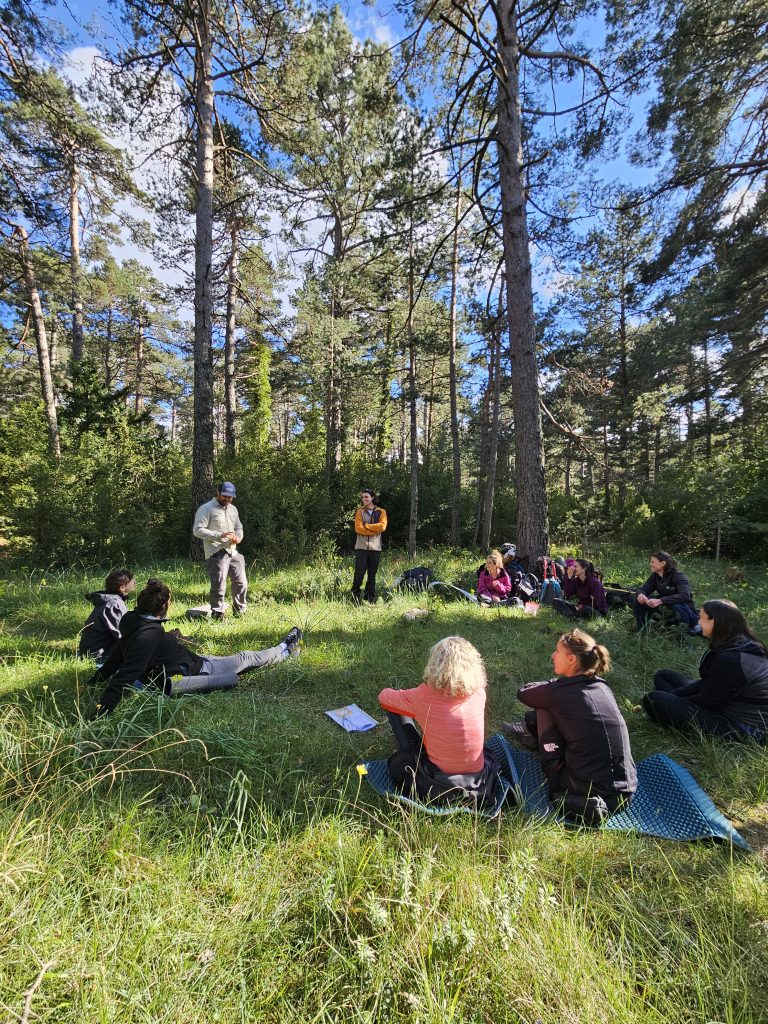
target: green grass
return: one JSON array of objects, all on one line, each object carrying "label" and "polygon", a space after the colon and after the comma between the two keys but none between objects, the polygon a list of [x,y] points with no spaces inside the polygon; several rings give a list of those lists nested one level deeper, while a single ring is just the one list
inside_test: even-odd
[{"label": "green grass", "polygon": [[[459,632],[481,649],[489,672],[488,729],[520,713],[516,687],[550,672],[549,656],[564,623],[545,610],[538,617],[431,601],[429,619],[404,624],[401,613],[418,602],[404,597],[358,609],[339,600],[351,579],[350,561],[327,556],[313,567],[251,567],[251,611],[243,620],[191,627],[180,615],[205,595],[203,570],[184,562],[145,566],[138,576],[161,575],[177,595],[171,616],[212,654],[270,645],[296,621],[307,630],[302,657],[245,678],[237,691],[172,701],[149,695],[126,700],[112,718],[89,725],[84,719],[95,697],[84,685],[90,671],[72,656],[88,609],[82,592],[100,586],[105,570],[8,572],[0,582],[0,916],[0,1020],[20,1021],[27,1001],[30,1021],[128,1024],[212,1022],[361,1022],[567,1024],[642,1022],[768,1022],[768,777],[766,751],[662,732],[633,708],[660,666],[693,671],[704,646],[699,641],[630,634],[628,612],[593,627],[616,661],[610,678],[627,718],[637,759],[660,749],[686,764],[757,850],[750,856],[711,844],[676,844],[616,833],[569,832],[509,811],[498,821],[430,819],[387,804],[373,794],[354,770],[358,761],[390,752],[388,729],[348,736],[322,715],[326,709],[354,701],[375,715],[380,687],[416,685],[432,643]],[[709,562],[686,562],[697,597],[731,596],[768,637],[768,582],[763,566],[733,584]],[[645,576],[647,557],[609,548],[598,559],[612,578],[635,582]],[[449,579],[480,559],[429,551],[418,558]],[[385,554],[382,583],[407,564],[401,555]]]}]

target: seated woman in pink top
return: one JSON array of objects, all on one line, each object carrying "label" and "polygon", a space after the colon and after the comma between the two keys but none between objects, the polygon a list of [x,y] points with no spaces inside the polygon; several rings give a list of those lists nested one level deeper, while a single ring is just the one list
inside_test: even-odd
[{"label": "seated woman in pink top", "polygon": [[421,799],[441,802],[468,798],[479,803],[493,800],[497,776],[497,766],[484,749],[484,721],[486,674],[481,654],[463,637],[452,636],[439,641],[431,650],[421,686],[408,690],[384,689],[379,695],[380,704],[387,711],[398,749],[389,759],[390,772],[395,783],[407,793],[413,788]]},{"label": "seated woman in pink top", "polygon": [[503,565],[503,558],[499,550],[494,550],[488,556],[485,567],[478,573],[477,596],[481,603],[499,603],[506,600],[511,590],[511,579]]}]

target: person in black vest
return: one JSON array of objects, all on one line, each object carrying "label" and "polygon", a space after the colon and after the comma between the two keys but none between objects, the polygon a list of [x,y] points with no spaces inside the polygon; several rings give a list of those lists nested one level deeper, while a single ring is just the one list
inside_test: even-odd
[{"label": "person in black vest", "polygon": [[654,677],[654,690],[643,697],[643,705],[649,717],[659,724],[683,730],[697,729],[704,733],[735,740],[751,738],[764,743],[768,741],[768,653],[765,646],[749,628],[742,612],[731,601],[721,599],[704,602],[699,618],[703,636],[709,640],[709,649],[700,660],[698,680],[669,669],[660,670]]},{"label": "person in black vest", "polygon": [[511,737],[536,750],[549,787],[551,799],[568,818],[583,824],[598,825],[630,800],[637,787],[637,776],[626,725],[612,692],[602,675],[610,670],[610,653],[587,634],[577,629],[561,637],[552,656],[556,677],[547,681],[528,684],[518,691],[518,699],[531,708],[521,723],[506,723],[501,727]]},{"label": "person in black vest", "polygon": [[639,631],[645,627],[650,615],[659,608],[667,608],[679,621],[688,626],[692,633],[701,634],[698,622],[698,612],[692,599],[690,583],[687,576],[679,570],[675,560],[667,551],[658,551],[653,553],[650,560],[651,574],[639,590],[633,604],[633,610]]},{"label": "person in black vest", "polygon": [[279,662],[294,653],[302,637],[302,631],[294,626],[277,646],[261,651],[243,651],[231,656],[198,655],[183,644],[176,632],[166,632],[163,626],[171,600],[171,590],[158,579],[149,579],[145,588],[138,594],[136,610],[124,614],[121,623],[121,637],[117,647],[110,657],[87,682],[93,684],[107,680],[107,685],[96,708],[96,718],[111,713],[129,688],[143,689],[145,685],[155,686],[168,695],[171,691],[171,676],[210,676],[210,689],[216,689],[215,677],[229,677]]}]

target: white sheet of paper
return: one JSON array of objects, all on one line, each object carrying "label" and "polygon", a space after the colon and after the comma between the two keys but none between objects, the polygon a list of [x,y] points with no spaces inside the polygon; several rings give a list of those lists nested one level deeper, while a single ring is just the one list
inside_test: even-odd
[{"label": "white sheet of paper", "polygon": [[352,704],[347,706],[325,712],[326,715],[348,732],[366,731],[376,727],[379,723],[355,704]]}]

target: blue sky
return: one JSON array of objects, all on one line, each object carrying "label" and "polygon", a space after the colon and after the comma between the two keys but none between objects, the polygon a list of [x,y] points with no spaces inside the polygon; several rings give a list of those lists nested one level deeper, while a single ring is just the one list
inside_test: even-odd
[{"label": "blue sky", "polygon": [[[100,0],[81,0],[75,5],[69,5],[59,0],[51,10],[72,35],[70,51],[79,52],[88,66],[95,49],[102,51],[114,44],[118,8]],[[359,39],[371,38],[384,45],[394,45],[407,31],[403,19],[389,0],[377,0],[369,5],[355,0],[341,5],[352,30]],[[633,166],[628,161],[626,151],[604,161],[594,171],[605,183],[618,181],[635,186],[647,184],[654,174],[650,169]],[[546,300],[557,288],[558,276],[553,274],[547,258],[533,252],[537,289],[541,299]],[[146,254],[127,246],[115,253],[121,258],[133,256],[150,265],[161,278],[172,283],[180,283],[182,274],[162,269]],[[632,98],[629,108],[633,124],[624,141],[626,146],[641,126],[648,96]],[[581,25],[580,37],[590,45],[598,47],[602,40],[603,30],[600,19],[592,18]],[[572,88],[574,98],[578,95],[580,81],[574,81]],[[560,105],[568,101],[567,93],[559,91]],[[290,310],[290,300],[286,295],[286,311]],[[588,226],[587,222],[579,225],[582,230]]]}]

